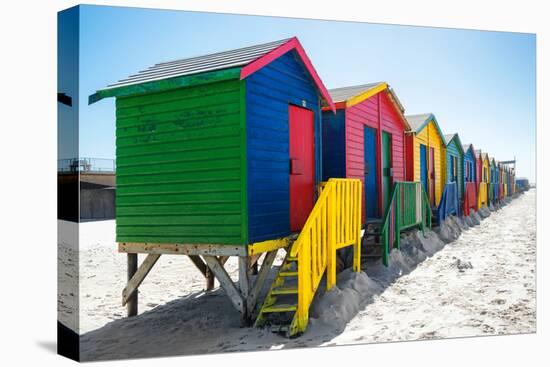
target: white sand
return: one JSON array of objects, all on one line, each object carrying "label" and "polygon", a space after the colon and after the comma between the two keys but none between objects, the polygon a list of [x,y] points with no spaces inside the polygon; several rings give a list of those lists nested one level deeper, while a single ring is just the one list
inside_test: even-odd
[{"label": "white sand", "polygon": [[[535,193],[533,189],[494,213],[445,246],[431,230],[426,240],[416,233],[404,241],[403,251],[392,252],[392,267],[386,269],[377,264],[367,264],[367,273],[354,274],[345,272],[339,276],[338,288],[318,300],[312,309],[310,327],[302,337],[289,340],[265,330],[239,327],[239,316],[223,293],[218,289],[209,293],[204,292],[204,279],[187,257],[179,255],[161,257],[141,287],[139,297],[139,316],[125,319],[125,308],[121,306],[121,294],[126,278],[126,257],[116,251],[114,239],[114,221],[84,223],[80,225],[80,331],[83,335],[81,350],[84,360],[192,354],[343,344],[511,333],[535,332]],[[66,296],[60,298],[60,318],[74,307]],[[68,245],[61,243],[60,248],[60,265],[67,264]],[[236,280],[237,262],[232,258],[226,267],[231,276]],[[59,222],[67,230],[76,224]],[[416,265],[435,251],[435,255]]]},{"label": "white sand", "polygon": [[536,332],[535,263],[536,251],[535,194],[534,189],[493,214],[479,225],[463,233],[461,237],[419,265],[413,272],[400,278],[380,295],[351,321],[341,335],[333,339],[330,344],[344,344],[486,335]]}]

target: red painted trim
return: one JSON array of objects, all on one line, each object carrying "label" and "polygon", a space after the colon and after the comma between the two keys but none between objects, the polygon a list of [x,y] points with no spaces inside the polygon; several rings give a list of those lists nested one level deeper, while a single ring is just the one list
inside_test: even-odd
[{"label": "red painted trim", "polygon": [[[392,103],[398,114],[401,120],[401,124],[403,125],[403,129],[408,131],[409,129],[410,131],[410,126],[405,116],[403,111],[399,108],[399,106],[395,100],[394,99],[392,94],[389,89],[389,85],[388,88],[385,90],[387,94],[389,99]],[[395,91],[392,92],[395,93]]]},{"label": "red painted trim", "polygon": [[403,179],[404,181],[408,181],[409,173],[409,168],[407,164],[408,147],[407,136],[404,130],[402,135],[403,139],[403,157],[402,155],[403,160],[404,174]]},{"label": "red painted trim", "polygon": [[[346,107],[346,102],[338,102],[333,104],[336,110],[345,109]],[[332,109],[331,107],[325,106],[327,107],[322,107],[322,111],[331,111]]]},{"label": "red painted trim", "polygon": [[377,137],[377,152],[376,150],[378,164],[377,167],[378,180],[377,184],[378,194],[378,206],[380,217],[384,217],[383,198],[384,195],[383,190],[382,163],[382,112],[381,95],[379,92],[377,95],[378,114],[377,115],[377,128],[378,132]]},{"label": "red painted trim", "polygon": [[250,63],[242,68],[240,78],[242,80],[272,62],[276,59],[294,49],[298,54],[315,83],[321,94],[332,111],[336,113],[336,108],[328,92],[300,43],[296,37],[293,37],[292,39]]}]

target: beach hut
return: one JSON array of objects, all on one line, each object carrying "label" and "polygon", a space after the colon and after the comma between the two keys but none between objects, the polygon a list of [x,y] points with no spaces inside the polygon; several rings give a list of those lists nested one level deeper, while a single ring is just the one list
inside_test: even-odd
[{"label": "beach hut", "polygon": [[407,115],[406,118],[412,130],[406,134],[406,163],[407,181],[414,181],[421,182],[423,187],[427,194],[432,208],[438,207],[446,180],[446,144],[444,136],[434,115],[428,112],[427,114]]},{"label": "beach hut", "polygon": [[514,173],[514,169],[511,167],[509,167],[508,178],[509,192],[509,196],[513,195],[515,192],[515,186]]},{"label": "beach hut", "polygon": [[507,187],[506,170],[506,166],[503,164],[499,162],[498,164],[499,170],[500,190],[500,199],[502,200],[507,194]]},{"label": "beach hut", "polygon": [[464,153],[460,139],[457,133],[444,135],[446,147],[446,180],[442,195],[437,212],[439,221],[443,220],[450,215],[462,215],[462,205],[464,181]]},{"label": "beach hut", "polygon": [[515,182],[514,183],[515,188],[515,192],[521,192],[528,191],[530,188],[530,184],[528,179],[524,177],[518,177],[517,179],[514,177]]},{"label": "beach hut", "polygon": [[[137,287],[161,254],[188,254],[204,275],[214,274],[238,311],[247,320],[253,314],[259,285],[252,286],[250,272],[259,256],[265,253],[267,267],[271,266],[277,249],[289,246],[288,235],[301,230],[314,207],[317,185],[321,178],[321,108],[325,106],[335,110],[332,100],[299,41],[296,37],[203,56],[160,63],[100,90],[90,97],[90,104],[107,97],[116,97],[116,237],[120,252],[128,253],[128,282],[123,303],[131,302],[136,308],[128,314],[137,313]],[[359,243],[357,226],[360,219],[359,204],[346,208],[346,247],[353,242]],[[331,192],[333,186],[347,185],[343,196],[322,196],[329,200],[360,201],[352,196],[360,193],[359,181],[330,181],[323,192]],[[222,267],[227,256],[239,256],[239,287],[235,286]],[[310,303],[304,304],[300,298],[300,307],[287,312],[302,312],[298,319],[301,326]],[[155,255],[147,258],[137,271],[137,253]],[[306,244],[301,252],[294,251],[294,256],[300,257],[312,247]],[[315,234],[326,235],[326,225]],[[308,240],[300,235],[294,244]],[[305,303],[313,298],[307,293]],[[321,208],[317,216],[327,212]]]},{"label": "beach hut", "polygon": [[480,184],[482,181],[483,174],[483,170],[482,159],[481,150],[477,149],[474,151],[475,155],[476,162],[475,166],[476,170],[475,169],[476,175],[475,181],[476,183],[476,191],[479,197],[479,190]]},{"label": "beach hut", "polygon": [[489,204],[490,184],[490,168],[488,155],[480,150],[476,150],[476,159],[477,177],[478,186],[477,184],[478,192],[478,209]]},{"label": "beach hut", "polygon": [[462,200],[464,187],[464,151],[458,134],[445,134],[446,146],[446,166],[447,170],[446,173],[447,183],[456,183],[458,190],[458,194],[459,200]]},{"label": "beach hut", "polygon": [[488,153],[482,153],[482,166],[484,177],[483,182],[487,183],[486,184],[487,190],[487,205],[492,201],[492,197],[491,176],[491,168],[490,159]]},{"label": "beach hut", "polygon": [[489,160],[490,172],[491,194],[491,199],[493,203],[495,203],[499,201],[500,184],[499,179],[499,170],[497,162],[494,157],[490,157]]},{"label": "beach hut", "polygon": [[477,209],[477,190],[478,185],[477,174],[477,156],[473,144],[467,144],[462,146],[464,153],[464,214],[469,215],[471,209]]},{"label": "beach hut", "polygon": [[404,146],[405,132],[410,128],[403,114],[404,109],[392,88],[386,82],[379,82],[339,88],[328,90],[336,107],[336,115],[327,106],[323,113],[323,135],[322,144],[323,178],[338,177],[356,178],[362,180],[364,187],[364,204],[363,219],[381,218],[390,198],[393,182],[405,180],[405,151]]}]

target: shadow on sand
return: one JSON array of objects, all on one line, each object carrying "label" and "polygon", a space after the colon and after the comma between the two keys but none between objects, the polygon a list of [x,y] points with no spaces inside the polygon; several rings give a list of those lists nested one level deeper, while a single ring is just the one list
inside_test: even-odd
[{"label": "shadow on sand", "polygon": [[[365,286],[358,290],[349,277],[350,271],[339,274],[337,292],[357,291],[356,304],[351,313],[337,322],[332,322],[329,317],[322,317],[328,307],[332,315],[349,306],[345,297],[334,305],[326,301],[330,292],[316,298],[310,312],[310,328],[301,336],[290,340],[267,330],[248,327],[240,327],[239,315],[221,289],[218,288],[210,292],[196,292],[169,302],[132,318],[124,318],[113,321],[98,329],[82,335],[80,347],[82,361],[156,357],[213,353],[251,351],[308,347],[331,345],[330,341],[344,331],[346,325],[355,314],[373,302],[376,295],[380,294],[400,277],[411,272],[424,260],[443,248],[445,244],[434,231],[427,230],[425,236],[419,231],[412,231],[402,237],[402,249],[392,251],[389,268],[384,267],[379,260],[362,264],[367,273],[361,273],[354,278],[362,278]],[[278,269],[274,267],[267,282],[270,285]],[[324,294],[322,288],[318,294]]]}]

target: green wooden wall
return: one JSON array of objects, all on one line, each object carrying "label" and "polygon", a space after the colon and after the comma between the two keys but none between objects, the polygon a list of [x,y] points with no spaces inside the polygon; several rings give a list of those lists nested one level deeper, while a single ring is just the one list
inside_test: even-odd
[{"label": "green wooden wall", "polygon": [[246,163],[246,139],[244,101],[244,82],[234,79],[214,83],[132,96],[118,97],[116,103],[116,153],[117,175],[116,206],[117,242],[212,244],[247,244]]}]

